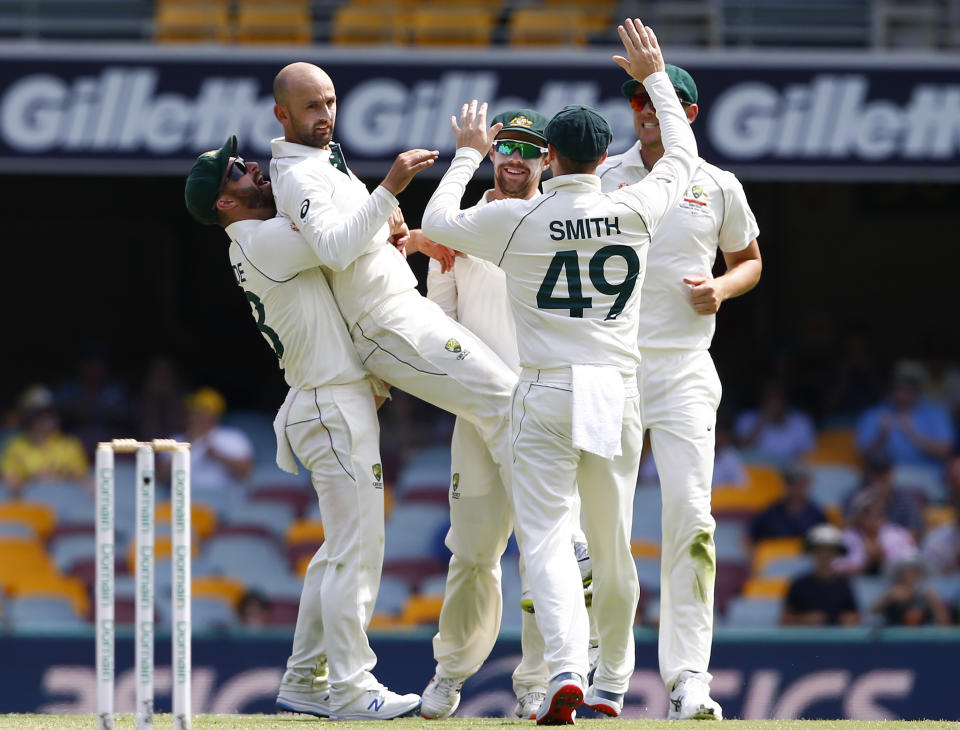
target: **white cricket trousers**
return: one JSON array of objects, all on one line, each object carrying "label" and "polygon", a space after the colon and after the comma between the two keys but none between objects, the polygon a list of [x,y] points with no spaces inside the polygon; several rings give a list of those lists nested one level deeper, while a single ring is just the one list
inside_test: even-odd
[{"label": "white cricket trousers", "polygon": [[285,428],[293,452],[310,471],[319,502],[325,539],[306,570],[291,655],[286,668],[312,670],[325,654],[328,662],[331,707],[338,708],[379,684],[371,672],[377,661],[365,634],[378,594],[384,551],[384,494],[379,452],[379,427],[371,385],[367,380],[344,385],[333,385],[299,392],[291,407]]},{"label": "white cricket trousers", "polygon": [[498,463],[505,459],[508,448],[509,399],[518,377],[495,353],[474,334],[446,315],[437,304],[411,290],[390,297],[359,319],[350,332],[364,368],[382,380],[412,395],[463,418],[476,425]]},{"label": "white cricket trousers", "polygon": [[643,424],[650,431],[651,445],[660,481],[663,507],[662,526],[660,616],[658,652],[661,676],[669,689],[683,670],[707,673],[712,645],[716,564],[713,536],[716,525],[711,513],[712,478],[714,461],[716,412],[721,398],[721,385],[709,351],[642,349],[638,376]]},{"label": "white cricket trousers", "polygon": [[[449,496],[451,525],[444,542],[452,554],[449,565],[443,603],[433,644],[438,676],[448,678],[466,678],[476,673],[490,654],[498,637],[503,609],[500,561],[513,528],[513,509],[498,468],[475,426],[459,417],[455,423],[451,447],[451,487]],[[547,669],[543,661],[543,640],[533,616],[522,611],[522,659],[513,674],[514,692],[519,697],[531,691],[546,691]],[[519,604],[507,609],[521,612]]]},{"label": "white cricket trousers", "polygon": [[593,563],[593,610],[599,626],[600,658],[593,683],[602,690],[625,693],[635,665],[633,625],[639,594],[638,578],[630,547],[633,500],[642,445],[640,405],[635,378],[624,378],[625,394],[620,456],[610,460],[572,447],[572,393],[570,368],[545,370],[523,370],[513,399],[511,421],[513,450],[512,485],[516,516],[515,529],[532,593],[536,620],[545,641],[545,658],[550,677],[569,671],[587,677],[589,625],[577,563],[571,548],[572,512],[578,487],[581,500],[581,518]]}]

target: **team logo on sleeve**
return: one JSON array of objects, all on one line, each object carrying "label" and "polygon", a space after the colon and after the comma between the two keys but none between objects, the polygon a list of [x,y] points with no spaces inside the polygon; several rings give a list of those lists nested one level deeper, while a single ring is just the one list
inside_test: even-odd
[{"label": "team logo on sleeve", "polygon": [[446,342],[445,347],[446,350],[452,353],[461,353],[461,345],[456,339],[452,338]]},{"label": "team logo on sleeve", "polygon": [[459,473],[455,473],[452,475],[451,486],[451,499],[460,499],[459,486],[459,481],[460,477]]},{"label": "team logo on sleeve", "polygon": [[382,467],[381,463],[377,463],[372,466],[372,470],[374,477],[375,482],[375,486],[383,486],[382,475]]},{"label": "team logo on sleeve", "polygon": [[310,199],[305,199],[302,203],[300,210],[300,217],[302,221],[306,216],[309,210],[310,204]]}]

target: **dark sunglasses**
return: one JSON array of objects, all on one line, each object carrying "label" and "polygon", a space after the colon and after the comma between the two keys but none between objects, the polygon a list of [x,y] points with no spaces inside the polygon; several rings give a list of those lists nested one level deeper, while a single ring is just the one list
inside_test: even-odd
[{"label": "dark sunglasses", "polygon": [[547,149],[531,143],[514,140],[505,139],[501,140],[496,140],[494,144],[494,149],[507,157],[511,155],[519,149],[522,159],[533,159],[541,157],[547,153]]},{"label": "dark sunglasses", "polygon": [[[635,111],[642,111],[648,103],[652,103],[649,94],[641,92],[635,95],[630,98],[630,106]],[[680,99],[681,106],[691,106],[691,103]]]},{"label": "dark sunglasses", "polygon": [[238,180],[248,173],[248,169],[244,161],[241,157],[237,156],[228,168],[226,174],[226,179],[234,181]]}]

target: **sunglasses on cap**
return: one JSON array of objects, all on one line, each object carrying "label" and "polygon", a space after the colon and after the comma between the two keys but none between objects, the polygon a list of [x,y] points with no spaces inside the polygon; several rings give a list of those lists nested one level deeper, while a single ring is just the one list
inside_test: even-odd
[{"label": "sunglasses on cap", "polygon": [[496,140],[494,144],[494,149],[498,152],[506,156],[512,155],[515,151],[519,150],[522,159],[536,159],[548,153],[547,148],[541,147],[532,143],[507,139]]},{"label": "sunglasses on cap", "polygon": [[[642,111],[648,103],[652,104],[651,97],[646,93],[642,92],[630,97],[630,106],[635,111]],[[691,106],[691,103],[680,99],[681,106]]]}]

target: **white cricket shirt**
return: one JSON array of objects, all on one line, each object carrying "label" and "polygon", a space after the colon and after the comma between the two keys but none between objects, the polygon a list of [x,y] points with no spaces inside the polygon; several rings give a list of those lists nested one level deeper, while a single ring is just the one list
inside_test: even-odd
[{"label": "white cricket shirt", "polygon": [[[733,174],[701,160],[699,165],[677,206],[667,215],[656,232],[649,248],[639,316],[639,347],[644,348],[705,350],[709,348],[715,329],[716,316],[697,314],[690,301],[690,286],[682,282],[685,277],[711,277],[718,249],[730,253],[744,250],[759,234],[756,219],[748,204],[741,184]],[[641,180],[649,173],[641,160],[639,141],[623,154],[609,158],[598,170],[603,191],[612,191]]]},{"label": "white cricket shirt", "polygon": [[697,144],[667,75],[659,71],[643,81],[659,112],[666,152],[645,180],[613,192],[602,193],[598,176],[590,174],[561,175],[543,183],[543,195],[531,201],[508,199],[463,212],[458,209],[464,188],[484,156],[473,148],[458,149],[451,165],[425,210],[422,227],[426,236],[456,249],[497,263],[506,273],[508,297],[516,323],[520,365],[531,368],[549,368],[580,364],[614,366],[629,378],[634,374],[639,361],[637,342],[637,318],[648,243],[664,215],[676,205],[689,181],[697,161]]},{"label": "white cricket shirt", "polygon": [[286,381],[291,387],[306,390],[332,384],[345,384],[363,379],[367,375],[360,363],[342,317],[320,266],[323,262],[286,217],[277,217],[266,221],[248,220],[231,223],[225,230],[230,239],[229,256],[236,282],[244,291],[257,327],[277,356]]},{"label": "white cricket shirt", "polygon": [[[468,255],[456,258],[453,268],[441,274],[441,263],[434,259],[430,260],[427,278],[427,297],[439,305],[448,316],[464,325],[475,334],[486,344],[514,371],[519,371],[519,356],[517,347],[516,328],[508,300],[505,272],[491,262]],[[487,190],[471,210],[485,205],[492,190]]]},{"label": "white cricket shirt", "polygon": [[[341,172],[330,163],[330,151],[289,142],[280,138],[272,140],[271,181],[278,211],[292,220],[308,241],[321,241],[329,251],[328,276],[330,287],[349,328],[361,317],[389,296],[416,288],[417,282],[402,254],[389,244],[388,216],[398,206],[395,197],[380,185],[371,194],[354,174]],[[356,245],[365,246],[366,252],[358,257],[353,252]]]}]

